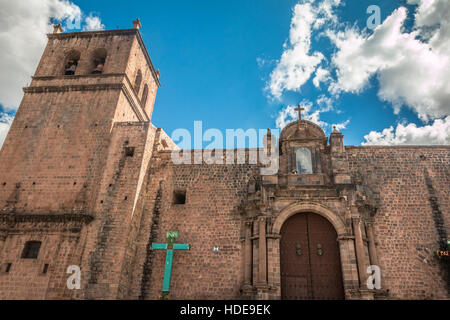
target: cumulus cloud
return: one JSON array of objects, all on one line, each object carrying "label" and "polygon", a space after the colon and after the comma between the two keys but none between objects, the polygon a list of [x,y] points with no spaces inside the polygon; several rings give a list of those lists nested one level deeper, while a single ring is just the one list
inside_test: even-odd
[{"label": "cumulus cloud", "polygon": [[334,128],[336,128],[336,130],[341,131],[348,128],[347,127],[347,126],[350,122],[350,120],[348,120],[342,123],[334,124],[331,126]]},{"label": "cumulus cloud", "polygon": [[96,16],[90,15],[85,18],[85,26],[83,27],[83,31],[94,31],[103,30],[105,29],[105,25],[103,24],[102,23],[100,18]]},{"label": "cumulus cloud", "polygon": [[[67,31],[73,29],[81,29],[82,25],[83,14],[80,8],[71,2],[64,0],[36,0],[18,1],[0,0],[0,45],[1,49],[0,54],[0,102],[7,110],[17,109],[23,94],[21,88],[28,84],[32,75],[36,68],[47,41],[46,34],[52,31],[52,24],[58,21],[63,23],[63,28]],[[101,26],[100,22],[93,19],[90,23],[91,26]]]},{"label": "cumulus cloud", "polygon": [[[331,62],[336,67],[337,80],[329,86],[330,91],[335,94],[342,92],[358,93],[365,89],[371,77],[376,75],[379,83],[378,98],[392,104],[397,114],[403,106],[408,106],[414,110],[422,120],[426,121],[441,118],[449,114],[450,108],[450,1],[444,0],[425,0],[420,3],[415,16],[415,30],[409,33],[404,31],[404,24],[407,17],[407,10],[403,6],[397,9],[371,34],[362,33],[355,27],[338,32],[328,31],[328,35],[338,49]],[[419,36],[427,34],[429,42]]]},{"label": "cumulus cloud", "polygon": [[321,111],[322,112],[326,112],[330,111],[334,109],[333,104],[333,100],[330,98],[324,95],[320,95],[316,101],[317,105],[318,105],[322,108]]},{"label": "cumulus cloud", "polygon": [[430,125],[418,127],[414,124],[410,124],[406,125],[402,124],[398,124],[396,128],[392,126],[380,132],[373,131],[364,137],[366,141],[361,144],[365,146],[376,145],[450,145],[450,116],[448,116],[444,119],[440,119],[436,120]]},{"label": "cumulus cloud", "polygon": [[[324,129],[328,129],[335,125],[338,130],[346,129],[346,126],[350,123],[350,119],[342,123],[331,125],[320,118],[322,113],[328,112],[333,110],[332,101],[331,99],[323,95],[316,101],[318,108],[314,107],[314,103],[305,99],[301,102],[300,106],[305,109],[302,113],[302,119],[310,121],[318,125]],[[297,106],[293,106],[289,105],[280,111],[276,120],[276,124],[277,128],[282,129],[292,122],[298,120],[298,111],[296,110]]]},{"label": "cumulus cloud", "polygon": [[[297,106],[287,106],[280,111],[278,116],[276,120],[276,124],[277,128],[282,129],[292,122],[297,121],[298,119],[298,111],[296,110]],[[322,111],[320,109],[313,111],[313,103],[307,100],[303,100],[300,106],[305,109],[302,113],[302,119],[310,121],[320,126],[326,126],[327,124],[320,120],[320,115]]]},{"label": "cumulus cloud", "polygon": [[328,70],[321,67],[318,67],[316,71],[315,76],[313,80],[313,83],[316,88],[320,88],[322,82],[327,82],[331,80],[330,72]]},{"label": "cumulus cloud", "polygon": [[[333,8],[340,4],[341,0],[324,0],[320,2],[316,2],[313,0],[303,0],[294,7],[290,30],[289,41],[284,45],[285,49],[276,67],[270,75],[270,80],[267,87],[273,97],[279,99],[284,91],[298,91],[310,78],[317,68],[325,58],[321,52],[317,51],[311,52],[311,36],[312,30],[317,30],[324,26],[327,22],[333,23],[337,20],[333,13]],[[327,80],[323,68],[315,83]]]},{"label": "cumulus cloud", "polygon": [[12,117],[5,113],[0,112],[0,151],[6,138],[8,132],[12,123],[13,119]]},{"label": "cumulus cloud", "polygon": [[[273,97],[280,98],[285,91],[299,91],[310,78],[315,87],[320,90],[322,85],[336,100],[342,92],[357,94],[366,89],[372,79],[376,79],[379,99],[392,105],[395,115],[404,107],[411,108],[426,125],[418,127],[414,124],[403,123],[379,132],[372,132],[366,136],[366,144],[376,143],[401,144],[448,144],[448,118],[450,111],[450,0],[407,0],[407,5],[414,5],[414,24],[410,31],[405,28],[408,10],[400,5],[386,20],[373,31],[367,29],[361,30],[355,25],[339,22],[334,12],[340,1],[327,1],[301,0],[299,4],[294,8],[289,41],[285,45],[285,49],[277,66],[272,73],[268,87]],[[311,38],[314,32],[327,35],[336,50],[329,59],[311,46]],[[320,96],[315,103],[321,108],[314,110],[308,108],[305,117],[324,127],[329,125],[320,120],[320,113],[332,110],[332,100],[324,96]],[[289,106],[278,113],[277,126],[282,127],[298,118],[294,106]],[[334,125],[340,130],[345,129],[349,121]]]},{"label": "cumulus cloud", "polygon": [[276,120],[276,127],[280,129],[282,129],[288,125],[290,123],[297,120],[298,118],[297,111],[295,110],[296,106],[287,106],[280,111]]}]

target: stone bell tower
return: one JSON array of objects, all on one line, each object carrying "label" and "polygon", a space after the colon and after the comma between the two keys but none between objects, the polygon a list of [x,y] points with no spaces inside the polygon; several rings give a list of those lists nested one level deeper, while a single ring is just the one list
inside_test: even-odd
[{"label": "stone bell tower", "polygon": [[[159,72],[154,68],[139,31],[141,21],[135,20],[132,29],[69,33],[64,33],[60,26],[55,26],[53,34],[48,34],[48,43],[29,87],[24,88],[24,96],[0,154],[0,277],[0,298],[61,298],[65,297],[104,298],[117,298],[125,281],[122,277],[128,249],[126,244],[132,236],[129,229],[136,214],[139,194],[158,130],[150,123],[159,81]],[[83,271],[81,292],[66,291],[65,282],[67,265],[79,265]],[[36,290],[26,290],[24,283],[32,284]],[[2,290],[7,287],[15,290]]]}]

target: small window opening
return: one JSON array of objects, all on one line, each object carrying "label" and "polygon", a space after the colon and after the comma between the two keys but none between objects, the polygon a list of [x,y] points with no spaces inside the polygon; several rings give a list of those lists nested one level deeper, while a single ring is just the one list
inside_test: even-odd
[{"label": "small window opening", "polygon": [[142,80],[142,74],[141,70],[138,70],[138,71],[135,81],[134,86],[134,90],[135,88],[136,93],[139,93]]},{"label": "small window opening", "polygon": [[11,271],[12,263],[7,263],[4,271],[5,273],[9,273]]},{"label": "small window opening", "polygon": [[41,244],[41,242],[35,241],[30,241],[26,243],[24,249],[22,253],[22,259],[37,259],[40,250]]},{"label": "small window opening", "polygon": [[104,66],[106,61],[107,55],[107,53],[105,49],[99,49],[95,51],[93,57],[93,69],[92,74],[102,74],[104,70]]},{"label": "small window opening", "polygon": [[141,100],[142,106],[145,108],[147,102],[148,94],[148,86],[149,85],[145,84]]},{"label": "small window opening", "polygon": [[105,61],[105,59],[97,59],[93,61],[95,62],[94,63],[95,67],[93,71],[92,70],[92,74],[102,74],[103,72]]},{"label": "small window opening", "polygon": [[43,274],[47,274],[49,266],[49,264],[45,264],[42,272]]},{"label": "small window opening", "polygon": [[65,75],[75,75],[76,69],[77,69],[79,60],[81,55],[79,51],[75,51],[75,50],[71,52],[70,52],[68,56],[67,57],[65,67]]},{"label": "small window opening", "polygon": [[177,205],[182,205],[186,204],[186,191],[184,190],[180,190],[182,191],[175,191],[174,194],[174,204]]},{"label": "small window opening", "polygon": [[132,157],[134,156],[135,148],[133,147],[126,147],[125,150],[125,155],[128,157]]}]

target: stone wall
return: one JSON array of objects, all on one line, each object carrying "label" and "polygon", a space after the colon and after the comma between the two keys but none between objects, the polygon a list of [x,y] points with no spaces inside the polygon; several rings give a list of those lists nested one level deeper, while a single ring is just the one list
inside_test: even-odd
[{"label": "stone wall", "polygon": [[[157,130],[150,122],[150,115],[159,81],[137,30],[112,31],[49,35],[49,42],[31,85],[24,89],[25,94],[4,145],[0,152],[0,286],[0,298],[27,299],[95,298],[121,298],[127,296],[130,280],[129,270],[134,256],[134,243],[142,209],[136,206],[141,191],[157,134]],[[66,285],[68,265],[79,265],[82,270],[82,291],[68,291]],[[105,48],[108,54],[103,74],[90,74],[92,54],[99,48]],[[82,52],[75,75],[64,76],[65,57],[72,49]],[[26,241],[41,241],[42,245],[37,259],[22,259],[21,254]],[[139,68],[144,75],[138,91],[133,78]],[[149,84],[150,90],[147,104],[141,103],[144,84]],[[45,275],[39,275],[46,263],[50,267]],[[72,228],[71,219],[84,219]],[[158,136],[167,136],[162,130],[158,130]],[[10,272],[4,272],[10,263]]]},{"label": "stone wall", "polygon": [[449,291],[448,274],[450,267],[436,257],[436,252],[440,247],[440,235],[447,238],[450,233],[450,147],[346,147],[351,171],[353,176],[361,178],[363,185],[378,207],[374,225],[380,266],[382,271],[382,287],[389,290],[389,299],[425,299],[448,298]]},{"label": "stone wall", "polygon": [[[258,165],[173,165],[170,158],[170,153],[163,153],[153,159],[150,171],[146,199],[147,203],[145,212],[144,225],[140,234],[139,247],[137,253],[136,273],[143,272],[144,276],[140,285],[133,284],[141,289],[141,297],[147,299],[157,299],[161,293],[164,270],[165,251],[150,251],[152,242],[167,243],[166,231],[179,230],[178,243],[188,243],[191,247],[190,251],[175,251],[174,259],[171,290],[173,299],[239,299],[241,286],[243,281],[243,261],[241,223],[238,207],[245,198],[248,190],[248,181],[259,172]],[[174,204],[174,191],[186,191],[186,204]],[[215,246],[219,247],[219,253],[215,254],[213,250]]]}]

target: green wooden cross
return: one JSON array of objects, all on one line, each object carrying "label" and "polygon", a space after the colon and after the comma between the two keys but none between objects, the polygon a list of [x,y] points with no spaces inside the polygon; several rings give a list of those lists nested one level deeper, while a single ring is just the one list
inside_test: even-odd
[{"label": "green wooden cross", "polygon": [[174,250],[189,250],[190,248],[189,244],[176,244],[174,243],[178,236],[178,231],[170,231],[166,233],[166,235],[168,240],[168,244],[154,243],[152,245],[152,250],[167,250],[166,255],[165,267],[163,284],[162,291],[162,300],[167,300],[170,292],[170,285],[172,266]]}]

